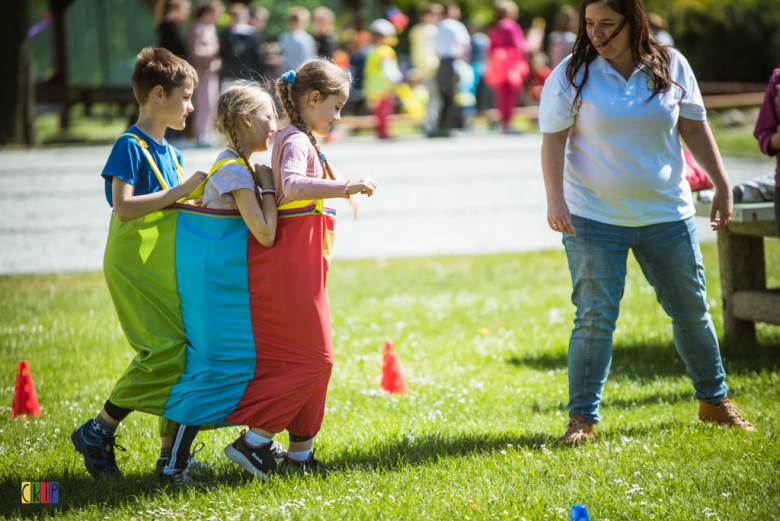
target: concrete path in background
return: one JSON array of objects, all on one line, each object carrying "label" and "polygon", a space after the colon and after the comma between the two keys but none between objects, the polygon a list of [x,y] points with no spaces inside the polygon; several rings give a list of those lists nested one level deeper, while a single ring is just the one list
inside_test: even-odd
[{"label": "concrete path in background", "polygon": [[[547,228],[545,196],[540,161],[541,134],[506,136],[498,134],[467,134],[451,139],[430,140],[419,137],[386,142],[360,137],[325,145],[330,159],[349,179],[369,174],[379,182],[379,188],[372,198],[361,198],[361,217],[354,222],[343,200],[333,202],[338,212],[335,257],[339,259],[357,259],[510,252],[561,249],[560,236]],[[0,154],[0,274],[101,270],[110,213],[100,175],[111,146],[4,150]],[[773,160],[725,158],[726,167],[734,183],[774,170]],[[185,172],[208,171],[218,151],[214,149],[183,150]],[[705,219],[698,219],[702,241],[715,240]],[[270,152],[254,155],[254,162],[270,163]]]}]

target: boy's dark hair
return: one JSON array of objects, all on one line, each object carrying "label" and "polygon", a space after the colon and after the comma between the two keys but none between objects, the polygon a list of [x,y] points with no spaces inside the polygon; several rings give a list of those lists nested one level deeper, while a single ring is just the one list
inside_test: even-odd
[{"label": "boy's dark hair", "polygon": [[194,89],[198,83],[198,75],[194,68],[186,61],[176,56],[166,49],[160,48],[146,47],[138,54],[131,81],[135,97],[140,105],[146,103],[151,92],[158,85],[162,86],[166,94],[170,95],[173,89],[184,85],[188,82],[192,82]]}]

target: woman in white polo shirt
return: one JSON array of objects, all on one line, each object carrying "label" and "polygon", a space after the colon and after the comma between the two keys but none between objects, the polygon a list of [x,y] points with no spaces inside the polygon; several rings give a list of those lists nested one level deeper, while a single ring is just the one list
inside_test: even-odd
[{"label": "woman in white polo shirt", "polygon": [[612,358],[612,338],[624,289],[628,250],[632,251],[663,308],[672,319],[675,344],[693,380],[701,420],[729,424],[751,431],[755,430],[726,398],[727,390],[717,337],[708,311],[704,274],[690,189],[686,181],[680,136],[711,178],[716,189],[711,212],[712,228],[727,226],[732,210],[731,186],[706,120],[706,113],[696,80],[685,58],[676,50],[662,45],[650,35],[642,0],[584,0],[580,7],[578,37],[571,56],[564,60],[546,81],[542,95],[539,120],[543,136],[542,160],[548,203],[548,223],[553,230],[562,232],[573,284],[572,301],[577,309],[569,347],[569,425],[561,441],[569,443],[593,438],[592,427],[600,420],[599,405]]}]

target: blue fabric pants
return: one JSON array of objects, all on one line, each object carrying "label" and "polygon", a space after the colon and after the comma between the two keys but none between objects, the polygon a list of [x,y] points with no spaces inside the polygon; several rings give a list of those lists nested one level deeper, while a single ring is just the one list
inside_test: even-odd
[{"label": "blue fabric pants", "polygon": [[692,379],[697,400],[718,405],[726,396],[728,389],[720,356],[718,341],[707,305],[704,270],[694,217],[680,221],[636,227],[615,226],[572,215],[576,237],[564,232],[563,237],[573,284],[572,301],[576,308],[575,325],[570,339],[568,355],[569,385],[569,416],[582,416],[588,424],[600,421],[599,406],[612,359],[613,334],[619,313],[619,305],[624,292],[628,251],[632,251],[646,278],[655,290],[658,301],[672,320],[675,345]]}]

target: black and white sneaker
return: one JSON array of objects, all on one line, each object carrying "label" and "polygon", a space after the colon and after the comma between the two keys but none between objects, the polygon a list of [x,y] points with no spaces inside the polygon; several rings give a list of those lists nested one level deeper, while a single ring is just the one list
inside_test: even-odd
[{"label": "black and white sneaker", "polygon": [[286,469],[300,469],[306,472],[315,472],[320,473],[324,472],[327,473],[327,469],[315,456],[315,449],[313,449],[306,460],[302,461],[295,460],[285,455],[283,464],[281,465]]},{"label": "black and white sneaker", "polygon": [[189,477],[187,469],[184,470],[179,470],[169,474],[162,472],[158,475],[158,480],[163,486],[172,485],[184,488],[197,484]]},{"label": "black and white sneaker", "polygon": [[[205,443],[201,442],[198,442],[191,452],[187,464],[187,469],[190,476],[200,477],[203,475],[196,469],[205,469],[210,467],[194,458],[194,456],[205,448]],[[162,479],[163,470],[168,463],[169,457],[164,458],[160,457],[156,463],[156,471],[158,478]]]},{"label": "black and white sneaker", "polygon": [[268,480],[272,474],[276,473],[278,469],[278,459],[280,463],[284,459],[285,453],[282,447],[278,442],[274,442],[263,444],[258,447],[251,447],[245,442],[244,431],[240,437],[231,444],[224,448],[224,453],[229,459],[254,475],[264,481]]}]

